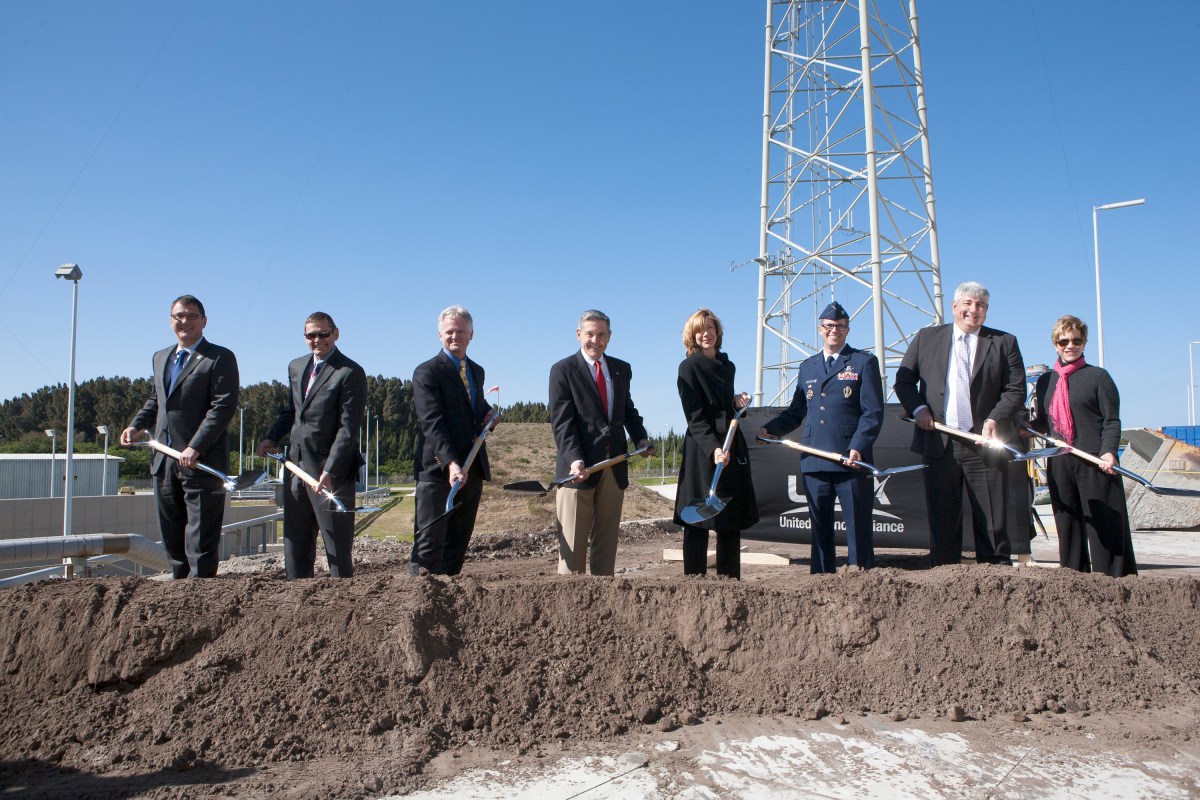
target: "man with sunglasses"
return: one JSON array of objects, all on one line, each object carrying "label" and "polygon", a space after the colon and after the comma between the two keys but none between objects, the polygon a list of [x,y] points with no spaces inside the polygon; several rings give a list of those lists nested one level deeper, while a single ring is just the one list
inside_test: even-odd
[{"label": "man with sunglasses", "polygon": [[800,365],[796,391],[789,407],[764,425],[759,435],[782,436],[803,424],[802,445],[844,455],[844,463],[836,463],[814,456],[803,456],[800,464],[812,527],[810,572],[815,573],[835,573],[835,504],[840,502],[847,540],[849,567],[869,570],[874,564],[872,517],[874,494],[874,477],[851,465],[858,461],[873,462],[872,448],[881,430],[884,405],[881,374],[876,356],[845,344],[849,329],[849,314],[834,300],[821,313],[818,327],[824,347]]},{"label": "man with sunglasses", "polygon": [[181,452],[178,460],[154,450],[151,465],[162,541],[175,579],[216,576],[226,495],[221,480],[195,467],[200,463],[221,472],[228,472],[229,447],[226,429],[238,409],[239,373],[236,357],[230,350],[213,344],[202,337],[207,320],[202,302],[192,295],[183,295],[172,302],[169,320],[178,343],[157,352],[152,359],[153,372],[150,397],[120,436],[121,445],[131,446],[143,430],[153,425],[155,439]]},{"label": "man with sunglasses", "polygon": [[953,323],[921,329],[908,346],[895,379],[895,394],[916,424],[911,450],[923,455],[925,488],[931,537],[930,552],[931,566],[960,563],[962,555],[962,498],[964,485],[971,509],[976,559],[979,563],[1011,564],[1012,548],[1007,529],[1006,506],[1008,490],[1007,457],[998,456],[996,451],[935,430],[935,422],[1012,444],[1017,441],[1015,418],[1025,410],[1025,369],[1018,343],[1014,335],[984,326],[991,296],[981,284],[967,281],[956,288],[953,303]]},{"label": "man with sunglasses", "polygon": [[287,401],[256,451],[260,456],[276,451],[285,434],[290,441],[288,459],[319,481],[315,491],[289,471],[285,473],[283,506],[284,510],[285,569],[287,580],[314,577],[317,532],[323,540],[331,578],[351,577],[353,573],[352,548],[354,533],[354,513],[336,512],[330,500],[321,493],[328,489],[349,509],[354,508],[357,471],[365,463],[357,444],[368,391],[365,370],[335,347],[340,333],[329,313],[317,311],[305,320],[304,335],[310,354],[293,360],[288,367],[289,389]]}]

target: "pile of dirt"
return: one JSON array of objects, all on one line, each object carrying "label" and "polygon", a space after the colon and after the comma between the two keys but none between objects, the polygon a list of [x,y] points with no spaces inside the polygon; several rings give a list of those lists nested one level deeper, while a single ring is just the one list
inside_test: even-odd
[{"label": "pile of dirt", "polygon": [[554,576],[556,553],[552,529],[481,538],[461,578],[408,577],[406,545],[366,544],[355,579],[285,582],[277,569],[185,582],[114,579],[45,582],[4,592],[0,613],[4,671],[0,678],[0,783],[29,786],[28,796],[194,795],[287,792],[290,764],[328,763],[319,780],[307,771],[303,796],[351,796],[400,791],[419,785],[432,758],[445,751],[484,745],[520,753],[559,743],[667,730],[715,715],[739,713],[810,718],[868,711],[903,718],[989,719],[1068,710],[1083,712],[1197,706],[1200,675],[1195,649],[1200,583],[1190,578],[1111,579],[1056,570],[956,567],[812,576],[793,567],[756,573],[744,581],[681,577],[678,565],[661,565],[661,549],[676,537],[651,525],[626,528],[616,577]]}]

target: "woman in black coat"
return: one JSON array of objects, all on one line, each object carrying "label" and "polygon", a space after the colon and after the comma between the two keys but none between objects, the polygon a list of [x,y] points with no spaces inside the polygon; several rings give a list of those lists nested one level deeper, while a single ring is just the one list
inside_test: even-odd
[{"label": "woman in black coat", "polygon": [[[716,531],[716,569],[718,574],[740,579],[740,532],[758,521],[757,505],[751,477],[747,445],[739,428],[727,453],[721,450],[731,422],[738,410],[750,403],[749,394],[735,395],[735,367],[720,349],[724,332],[719,319],[708,309],[700,309],[689,318],[683,329],[683,343],[688,354],[679,367],[677,385],[687,425],[678,480],[674,521],[684,528],[683,553],[685,574],[706,574],[709,531]],[[693,502],[707,497],[717,462],[725,463],[716,493],[731,500],[715,517],[694,525],[685,524],[679,512]]]},{"label": "woman in black coat", "polygon": [[1118,390],[1107,370],[1087,364],[1083,356],[1089,329],[1079,318],[1068,315],[1057,320],[1051,336],[1058,355],[1053,371],[1040,375],[1035,388],[1033,428],[1067,442],[1073,447],[1101,458],[1102,468],[1066,453],[1048,460],[1048,482],[1059,542],[1060,566],[1084,572],[1099,572],[1115,577],[1137,574],[1123,483],[1114,470],[1121,431]]}]

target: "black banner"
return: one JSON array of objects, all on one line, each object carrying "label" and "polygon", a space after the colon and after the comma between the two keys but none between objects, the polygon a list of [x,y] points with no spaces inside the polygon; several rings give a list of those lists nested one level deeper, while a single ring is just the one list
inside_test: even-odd
[{"label": "black banner", "polygon": [[[759,408],[748,411],[742,425],[750,449],[751,465],[761,522],[742,533],[744,538],[772,542],[811,543],[811,521],[800,475],[800,453],[782,446],[754,442],[754,434],[782,408]],[[875,503],[872,517],[875,546],[924,549],[929,546],[929,531],[922,470],[875,479]],[[913,432],[911,423],[902,422],[903,408],[898,404],[888,404],[885,409],[883,429],[874,447],[874,465],[881,469],[922,463],[921,455],[910,451]],[[1029,483],[1024,463],[1009,464],[1008,530],[1014,553],[1028,553],[1030,533],[1030,498]],[[974,552],[969,505],[964,495],[964,552]],[[847,542],[839,505],[835,517],[836,540],[840,546]],[[797,432],[787,435],[798,441]]]}]

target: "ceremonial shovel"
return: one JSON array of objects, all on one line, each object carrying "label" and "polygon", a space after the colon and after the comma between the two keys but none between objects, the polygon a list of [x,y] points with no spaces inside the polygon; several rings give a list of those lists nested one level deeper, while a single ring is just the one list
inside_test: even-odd
[{"label": "ceremonial shovel", "polygon": [[[996,438],[989,439],[969,431],[962,431],[935,421],[933,425],[935,430],[993,449],[1001,449],[1007,451],[1015,463],[1056,456],[1069,451],[1061,446],[1032,450],[1024,454],[1016,448]],[[908,417],[901,417],[902,421],[915,424],[915,419]]]},{"label": "ceremonial shovel", "polygon": [[461,469],[462,478],[451,486],[443,513],[439,515],[415,532],[414,536],[424,531],[453,512],[461,503],[455,503],[456,495],[461,487],[465,484],[467,475],[478,453],[482,447],[488,435],[500,419],[500,414],[494,411],[475,441]]},{"label": "ceremonial shovel", "polygon": [[[569,483],[574,480],[574,476],[570,474],[564,477],[555,479],[549,486],[535,480],[522,481],[506,484],[502,488],[506,491],[522,494],[527,494],[543,496],[555,488]],[[599,462],[587,468],[589,474],[602,470],[622,462],[634,456],[641,455],[652,448],[648,446],[627,452]]]},{"label": "ceremonial shovel", "polygon": [[[679,512],[685,523],[691,525],[696,525],[717,515],[725,508],[730,499],[726,497],[722,498],[716,495],[717,486],[724,467],[724,463],[716,463],[710,490],[706,497],[692,501]],[[749,407],[748,404],[738,412],[730,423],[722,451],[728,454],[741,418]]]},{"label": "ceremonial shovel", "polygon": [[[248,488],[262,482],[266,478],[264,470],[248,470],[243,472],[234,479],[217,470],[201,463],[196,463],[195,468],[208,473],[220,479],[224,485],[226,491],[237,491]],[[133,446],[144,447],[158,451],[177,460],[182,459],[182,453],[166,445],[159,442],[151,437],[144,441],[134,442]],[[150,436],[149,432],[145,431],[146,436]]]},{"label": "ceremonial shovel", "polygon": [[891,475],[924,469],[927,465],[923,464],[880,469],[866,462],[860,461],[848,463],[845,457],[839,454],[814,448],[792,441],[780,438],[771,438],[760,436],[756,436],[757,441],[775,444],[780,444],[820,458],[865,470],[875,477],[880,478]]},{"label": "ceremonial shovel", "polygon": [[[1157,486],[1142,476],[1118,465],[1114,465],[1112,470],[1140,484],[1153,493],[1165,496],[1200,497],[1200,490]],[[1065,442],[1033,430],[1027,425],[1022,425],[1023,429],[1048,443],[1054,444],[1062,451],[1067,452],[1099,467],[1104,463],[1100,458],[1084,451],[1076,449]]]},{"label": "ceremonial shovel", "polygon": [[[318,480],[294,463],[288,460],[284,454],[269,454],[265,456],[279,462],[315,492],[317,492]],[[329,489],[318,491],[334,505],[336,513],[373,513],[381,511],[381,508],[370,506],[347,509],[342,501]]]}]

